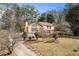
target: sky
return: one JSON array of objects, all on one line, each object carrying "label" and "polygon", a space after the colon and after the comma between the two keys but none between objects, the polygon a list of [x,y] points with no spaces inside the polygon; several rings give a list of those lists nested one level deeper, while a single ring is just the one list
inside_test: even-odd
[{"label": "sky", "polygon": [[19,3],[18,5],[22,6],[23,5],[31,5],[35,7],[39,10],[40,13],[47,12],[45,11],[53,9],[58,10],[63,10],[63,8],[64,8],[66,4],[64,3]]}]

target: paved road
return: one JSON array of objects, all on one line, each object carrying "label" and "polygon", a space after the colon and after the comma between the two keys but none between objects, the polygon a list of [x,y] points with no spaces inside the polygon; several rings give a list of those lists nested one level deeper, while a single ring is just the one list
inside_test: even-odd
[{"label": "paved road", "polygon": [[17,45],[14,46],[14,50],[17,56],[35,56],[37,55],[25,46],[21,43],[23,42],[19,42],[15,44]]}]

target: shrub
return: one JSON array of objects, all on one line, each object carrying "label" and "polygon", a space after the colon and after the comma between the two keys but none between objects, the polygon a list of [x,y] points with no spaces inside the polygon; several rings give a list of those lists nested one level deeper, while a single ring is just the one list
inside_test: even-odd
[{"label": "shrub", "polygon": [[37,37],[36,38],[37,40],[39,36],[37,32],[33,34]]},{"label": "shrub", "polygon": [[22,36],[24,41],[26,38],[26,32],[23,32]]},{"label": "shrub", "polygon": [[39,32],[35,33],[35,35],[42,38],[46,38],[47,37],[45,32],[41,31],[43,32]]},{"label": "shrub", "polygon": [[56,41],[57,40],[59,36],[57,32],[55,32],[53,33],[53,37]]}]

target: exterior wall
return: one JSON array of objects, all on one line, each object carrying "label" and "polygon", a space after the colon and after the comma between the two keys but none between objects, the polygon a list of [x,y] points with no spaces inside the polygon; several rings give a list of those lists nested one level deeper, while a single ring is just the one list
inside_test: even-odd
[{"label": "exterior wall", "polygon": [[28,32],[33,32],[31,30],[32,26],[29,26],[28,28]]},{"label": "exterior wall", "polygon": [[43,26],[43,30],[54,30],[54,26]]},{"label": "exterior wall", "polygon": [[26,21],[25,28],[25,32],[27,32],[31,33],[40,32],[44,30],[46,33],[53,33],[54,29],[54,26],[47,26],[43,25],[45,26],[40,26],[40,25],[35,23],[28,25],[28,23]]},{"label": "exterior wall", "polygon": [[51,30],[54,30],[55,29],[53,25],[51,28]]},{"label": "exterior wall", "polygon": [[38,32],[41,30],[41,26],[36,24],[32,24],[34,25],[29,25],[28,30],[29,33],[33,33]]},{"label": "exterior wall", "polygon": [[43,26],[43,30],[47,30],[47,26]]},{"label": "exterior wall", "polygon": [[45,26],[43,27],[46,33],[49,34],[53,33],[54,29],[54,26]]}]

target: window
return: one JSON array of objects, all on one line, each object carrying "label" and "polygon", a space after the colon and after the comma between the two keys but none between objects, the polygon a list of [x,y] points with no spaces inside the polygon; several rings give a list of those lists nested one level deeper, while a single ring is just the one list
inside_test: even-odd
[{"label": "window", "polygon": [[47,26],[48,29],[51,29],[51,26]]},{"label": "window", "polygon": [[33,28],[31,29],[33,32],[37,32],[37,28]]}]

